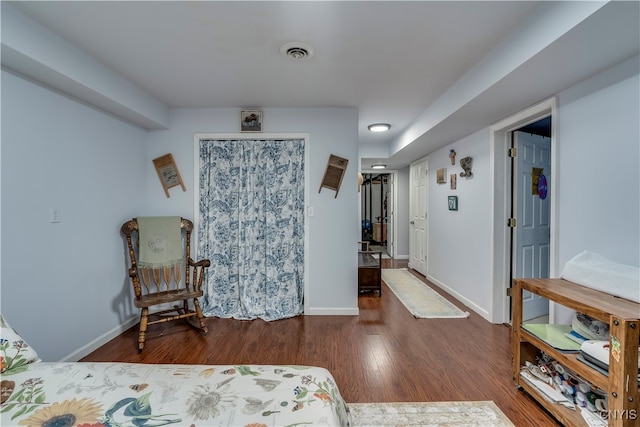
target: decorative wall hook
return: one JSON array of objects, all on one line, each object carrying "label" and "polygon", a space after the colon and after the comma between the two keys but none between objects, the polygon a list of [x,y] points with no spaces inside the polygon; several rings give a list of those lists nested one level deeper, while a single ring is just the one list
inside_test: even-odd
[{"label": "decorative wall hook", "polygon": [[183,191],[187,191],[176,164],[171,153],[169,153],[152,160],[167,198],[171,197],[168,190],[171,188],[178,185],[182,187]]},{"label": "decorative wall hook", "polygon": [[331,154],[328,161],[326,168],[318,193],[320,193],[323,187],[333,190],[336,192],[334,197],[337,198],[343,177],[348,164],[348,159]]},{"label": "decorative wall hook", "polygon": [[460,165],[464,171],[460,173],[461,178],[462,177],[471,177],[472,175],[472,170],[471,172],[472,164],[472,158],[470,157],[465,157],[460,160]]}]

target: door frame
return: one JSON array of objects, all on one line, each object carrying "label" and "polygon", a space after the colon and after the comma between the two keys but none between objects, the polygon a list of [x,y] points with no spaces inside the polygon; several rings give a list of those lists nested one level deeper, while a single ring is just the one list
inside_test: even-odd
[{"label": "door frame", "polygon": [[[491,277],[492,289],[491,312],[491,323],[511,323],[510,311],[511,299],[507,294],[507,289],[511,287],[510,278],[510,259],[512,251],[511,245],[510,230],[507,225],[507,221],[511,214],[511,162],[507,155],[511,140],[511,132],[550,115],[552,119],[551,128],[551,176],[556,178],[551,180],[549,189],[550,195],[550,277],[558,277],[558,232],[557,228],[558,220],[558,142],[556,133],[557,111],[557,97],[552,97],[500,121],[490,127],[490,165],[492,196],[491,205],[493,222],[492,227],[492,237],[493,257]],[[551,306],[549,312],[551,322],[553,322],[553,311]]]},{"label": "door frame", "polygon": [[[525,212],[531,213],[531,219],[539,222],[530,224],[536,229],[535,234],[536,243],[541,237],[538,227],[543,218],[538,216],[545,212],[544,221],[549,225],[551,216],[550,204],[551,196],[549,192],[547,201],[543,201],[540,197],[532,196],[530,192],[531,185],[523,186],[522,178],[526,181],[525,175],[532,175],[531,165],[523,166],[526,158],[524,146],[528,143],[536,148],[535,166],[543,167],[539,149],[545,147],[548,151],[550,160],[552,143],[549,137],[531,134],[520,129],[510,132],[513,147],[517,149],[517,156],[511,158],[512,193],[513,216],[516,220],[516,227],[511,229],[512,264],[510,277],[539,278],[549,278],[550,253],[543,259],[537,245],[532,266],[536,270],[530,271],[531,275],[522,270],[525,259],[522,249],[525,233]],[[524,291],[522,303],[522,317],[525,321],[549,314],[549,300],[536,294]],[[551,175],[550,164],[544,163],[545,177],[552,182],[556,178]],[[550,230],[546,229],[544,243],[550,246]],[[537,212],[537,214],[525,208],[523,204],[526,201],[532,202],[531,209]],[[542,275],[541,265],[546,263],[547,267],[546,271]],[[546,209],[542,209],[542,205],[546,205]]]},{"label": "door frame", "polygon": [[[396,243],[395,245],[397,226],[397,208],[398,204],[397,200],[398,188],[398,170],[362,169],[360,173],[367,174],[384,174],[391,175],[392,181],[391,185],[393,186],[392,192],[393,198],[391,205],[391,210],[393,214],[391,222],[387,222],[387,227],[392,227],[392,234],[393,242],[387,241],[387,253],[392,258],[396,258]],[[363,214],[361,209],[362,203],[362,192],[359,192],[359,211],[360,219],[359,224],[361,224]],[[389,235],[388,231],[386,235]],[[389,249],[391,246],[391,252]]]}]

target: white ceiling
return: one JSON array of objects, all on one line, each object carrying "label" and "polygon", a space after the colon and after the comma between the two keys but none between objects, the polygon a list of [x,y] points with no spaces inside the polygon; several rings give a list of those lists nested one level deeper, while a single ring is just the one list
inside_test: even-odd
[{"label": "white ceiling", "polygon": [[[507,38],[542,2],[510,1],[408,1],[284,1],[199,1],[195,2],[141,1],[12,2],[22,12],[73,44],[168,107],[357,107],[359,112],[359,137],[361,146],[392,143],[476,64]],[[571,38],[564,36],[539,55],[540,61],[530,61],[510,75],[532,78],[531,71],[554,66],[553,80],[559,88],[533,81],[541,89],[529,94],[525,86],[519,99],[511,101],[498,84],[494,89],[503,101],[496,105],[489,89],[477,121],[455,121],[455,114],[445,121],[434,131],[437,141],[430,145],[424,141],[390,158],[363,159],[362,168],[377,160],[385,160],[391,167],[405,165],[412,160],[504,117],[507,108],[523,108],[633,54],[638,52],[637,29],[619,30],[630,21],[603,24],[604,18],[577,29],[585,34]],[[297,63],[279,54],[280,46],[290,41],[304,42],[313,47],[315,54],[310,60]],[[371,134],[365,127],[373,122],[388,122],[393,127],[389,133]],[[588,43],[608,37],[625,38],[607,43],[604,39],[590,52]],[[468,117],[470,113],[459,108],[460,117]],[[614,16],[623,18],[629,13],[623,11]],[[512,86],[522,85],[522,81],[513,80]]]}]

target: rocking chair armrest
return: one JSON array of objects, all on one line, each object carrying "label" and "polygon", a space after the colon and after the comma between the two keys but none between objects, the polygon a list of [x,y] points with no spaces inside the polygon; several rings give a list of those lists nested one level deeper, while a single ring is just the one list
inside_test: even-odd
[{"label": "rocking chair armrest", "polygon": [[189,266],[196,267],[194,268],[201,267],[205,268],[210,267],[211,263],[210,260],[206,259],[200,260],[197,262],[196,263],[193,259],[189,258],[188,260]]}]

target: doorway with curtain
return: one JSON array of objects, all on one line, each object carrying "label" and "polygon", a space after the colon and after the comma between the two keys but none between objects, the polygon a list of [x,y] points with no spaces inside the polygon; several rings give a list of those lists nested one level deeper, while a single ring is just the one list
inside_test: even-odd
[{"label": "doorway with curtain", "polygon": [[269,321],[296,316],[304,313],[305,217],[305,140],[301,138],[287,139],[199,139],[197,148],[199,165],[198,184],[199,191],[198,256],[212,261],[205,278],[205,294],[202,302],[204,315],[247,320],[258,318]]}]

